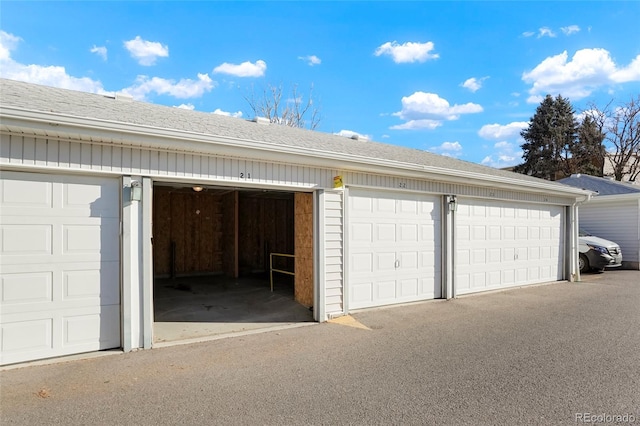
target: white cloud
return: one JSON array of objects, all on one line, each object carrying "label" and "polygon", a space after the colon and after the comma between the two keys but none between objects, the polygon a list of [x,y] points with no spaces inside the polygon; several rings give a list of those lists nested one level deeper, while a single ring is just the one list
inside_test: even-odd
[{"label": "white cloud", "polygon": [[627,66],[619,69],[611,74],[611,80],[617,83],[621,83],[635,81],[640,81],[640,54]]},{"label": "white cloud", "polygon": [[401,45],[394,41],[392,42],[387,42],[378,47],[375,52],[375,56],[390,55],[395,63],[401,63],[424,62],[430,59],[438,59],[440,54],[430,53],[434,48],[434,43],[432,42],[421,43],[417,42],[407,42]]},{"label": "white cloud", "polygon": [[440,146],[429,148],[428,151],[455,158],[460,156],[462,154],[463,148],[459,142],[455,141],[456,142],[443,142]]},{"label": "white cloud", "polygon": [[479,104],[470,103],[459,105],[450,105],[448,101],[433,93],[416,92],[409,96],[402,98],[402,110],[393,114],[408,122],[392,127],[392,129],[434,129],[442,124],[443,120],[455,120],[459,119],[461,114],[481,113],[483,109]]},{"label": "white cloud", "polygon": [[502,168],[514,166],[522,162],[522,151],[516,148],[514,144],[505,141],[501,141],[494,144],[495,152],[485,157],[480,163],[484,165],[496,168]]},{"label": "white cloud", "polygon": [[321,64],[321,59],[315,55],[310,55],[306,56],[299,56],[298,59],[305,61],[306,61],[309,66],[312,66]]},{"label": "white cloud", "polygon": [[437,120],[425,119],[418,120],[410,120],[402,124],[398,125],[391,126],[390,129],[395,130],[417,130],[424,129],[433,130],[442,125],[442,121]]},{"label": "white cloud", "polygon": [[0,30],[0,77],[15,80],[55,87],[81,91],[95,93],[107,93],[104,89],[101,82],[85,77],[74,77],[68,74],[65,68],[60,66],[44,66],[32,64],[28,65],[22,64],[15,61],[11,58],[11,52],[17,48],[21,38],[9,33]]},{"label": "white cloud", "polygon": [[199,97],[214,88],[216,84],[207,74],[198,74],[198,80],[186,79],[182,79],[178,81],[170,80],[158,77],[138,76],[134,85],[128,88],[123,89],[122,92],[130,95],[139,100],[143,100],[150,93],[154,92],[159,95],[169,95],[181,99]]},{"label": "white cloud", "polygon": [[577,25],[569,25],[571,26],[561,27],[561,31],[566,35],[568,36],[572,34],[576,33],[580,31],[580,27]]},{"label": "white cloud", "polygon": [[195,106],[193,104],[189,103],[187,104],[182,104],[178,106],[174,106],[175,108],[189,110],[194,110],[195,108]]},{"label": "white cloud", "polygon": [[0,60],[9,60],[11,55],[10,52],[16,49],[18,44],[22,39],[14,35],[1,30],[0,31]]},{"label": "white cloud", "polygon": [[569,62],[567,51],[557,55],[546,58],[531,71],[523,73],[522,80],[533,85],[529,92],[530,96],[527,101],[531,103],[539,103],[545,94],[560,94],[573,100],[581,99],[588,96],[599,87],[614,83],[621,83],[633,81],[640,81],[640,54],[628,66],[620,68],[614,63],[608,51],[600,48],[578,50]]},{"label": "white cloud", "polygon": [[254,63],[247,61],[240,64],[236,64],[224,63],[212,69],[214,73],[220,73],[232,75],[239,77],[259,77],[263,76],[267,68],[266,62],[262,60],[259,60]]},{"label": "white cloud", "polygon": [[228,116],[232,117],[239,118],[243,116],[243,114],[241,111],[233,112],[227,112],[222,110],[218,108],[211,113],[218,115]]},{"label": "white cloud", "polygon": [[371,136],[363,134],[350,130],[345,130],[343,129],[336,133],[333,134],[337,135],[342,136],[349,138],[353,138],[351,137],[357,136],[358,139],[367,140],[371,140]]},{"label": "white cloud", "polygon": [[507,139],[520,136],[520,132],[524,129],[528,127],[529,123],[527,122],[513,122],[505,125],[495,124],[489,124],[485,125],[478,131],[478,135],[484,139],[491,140]]},{"label": "white cloud", "polygon": [[[105,90],[101,82],[87,77],[76,77],[69,75],[64,67],[58,66],[24,65],[13,60],[10,56],[10,52],[15,49],[20,38],[4,32],[0,30],[0,77],[49,86],[100,94],[112,93]],[[157,77],[138,76],[135,84],[120,91],[132,96],[136,99],[141,100],[145,98],[147,94],[154,92],[162,95],[169,95],[178,98],[189,98],[201,96],[215,87],[216,83],[206,74],[198,74],[198,80],[182,79],[177,82]],[[189,104],[182,104],[180,108],[188,108],[193,106]]]},{"label": "white cloud", "polygon": [[481,88],[484,81],[490,77],[483,77],[478,79],[474,77],[473,77],[466,80],[462,83],[461,82],[460,86],[466,88],[472,92],[474,93],[480,89]]},{"label": "white cloud", "polygon": [[525,32],[523,32],[522,35],[524,37],[531,37],[535,35],[535,32],[529,31]]},{"label": "white cloud", "polygon": [[556,37],[556,33],[548,27],[540,27],[538,31],[538,37],[536,38],[541,38],[546,36],[549,37],[553,38]]},{"label": "white cloud", "polygon": [[154,42],[143,40],[140,36],[136,36],[135,39],[124,42],[125,48],[130,52],[131,56],[137,60],[140,65],[147,66],[154,65],[158,57],[169,57],[169,47],[158,42]]},{"label": "white cloud", "polygon": [[107,59],[107,48],[103,46],[101,46],[99,47],[94,45],[90,50],[91,53],[94,53],[101,57],[102,59],[106,61]]}]

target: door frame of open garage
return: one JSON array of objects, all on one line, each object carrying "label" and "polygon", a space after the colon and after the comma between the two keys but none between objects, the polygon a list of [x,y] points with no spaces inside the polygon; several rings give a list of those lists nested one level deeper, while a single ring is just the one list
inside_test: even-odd
[{"label": "door frame of open garage", "polygon": [[[172,177],[165,179],[143,179],[143,205],[152,206],[142,214],[139,223],[150,236],[142,238],[143,245],[148,247],[148,261],[142,261],[147,271],[148,280],[144,284],[145,289],[143,305],[145,305],[144,324],[145,343],[153,347],[153,281],[155,277],[153,245],[146,243],[153,240],[154,231],[153,216],[154,199],[158,186],[172,186],[186,188],[200,187],[206,189],[214,188],[228,190],[231,196],[229,208],[236,209],[232,213],[232,225],[234,234],[231,238],[233,262],[225,266],[227,275],[238,277],[239,246],[238,241],[239,207],[238,194],[243,191],[262,191],[266,193],[287,193],[293,195],[292,205],[293,211],[292,219],[293,244],[295,253],[294,266],[294,297],[300,303],[313,309],[313,315],[316,322],[322,313],[321,301],[318,288],[319,284],[317,268],[319,251],[319,242],[317,236],[318,199],[320,191],[303,191],[298,187],[284,187],[269,185],[227,185],[209,181],[178,180]],[[130,182],[135,182],[135,176]]]}]

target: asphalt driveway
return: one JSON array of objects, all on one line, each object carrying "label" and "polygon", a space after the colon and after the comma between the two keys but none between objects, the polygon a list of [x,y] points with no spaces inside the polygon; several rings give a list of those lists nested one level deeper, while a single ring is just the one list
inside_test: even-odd
[{"label": "asphalt driveway", "polygon": [[582,283],[558,283],[465,297],[451,301],[436,301],[356,313],[352,317],[368,329],[338,324],[321,324],[254,335],[55,364],[0,371],[1,424],[6,425],[181,424],[449,424],[490,425],[595,423],[599,420],[631,420],[640,425],[640,271],[608,271],[603,274],[585,275]]}]

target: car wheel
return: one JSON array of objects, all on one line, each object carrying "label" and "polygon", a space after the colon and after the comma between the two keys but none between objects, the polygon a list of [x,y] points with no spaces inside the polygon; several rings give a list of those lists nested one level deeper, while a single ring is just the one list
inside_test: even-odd
[{"label": "car wheel", "polygon": [[579,255],[579,260],[578,265],[579,263],[579,269],[580,273],[587,272],[590,270],[589,264],[588,260],[586,256],[582,254]]}]

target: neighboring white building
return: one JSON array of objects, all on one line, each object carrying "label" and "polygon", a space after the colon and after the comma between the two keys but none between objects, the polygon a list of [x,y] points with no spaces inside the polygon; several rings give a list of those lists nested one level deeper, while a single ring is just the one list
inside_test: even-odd
[{"label": "neighboring white building", "polygon": [[623,268],[640,270],[640,186],[608,179],[581,174],[576,174],[557,182],[578,188],[592,191],[597,194],[584,204],[579,206],[579,221],[580,227],[595,235],[617,243],[621,246],[623,261]]},{"label": "neighboring white building", "polygon": [[[609,178],[615,178],[614,171],[613,154],[607,153],[604,159],[603,176]],[[628,172],[628,168],[632,161],[627,164],[627,173],[623,174],[622,179],[623,182],[627,182],[637,184],[636,180],[631,180],[632,175]],[[636,160],[637,156],[632,156],[631,160]]]},{"label": "neighboring white building", "polygon": [[179,255],[186,261],[172,264],[183,274],[214,272],[237,276],[245,242],[237,217],[255,214],[237,202],[242,191],[286,193],[296,198],[296,210],[280,218],[291,232],[301,233],[296,240],[296,256],[307,253],[295,275],[308,278],[315,321],[323,321],[362,308],[438,298],[551,281],[578,279],[576,204],[588,198],[588,191],[422,151],[368,141],[122,99],[0,79],[0,147],[1,269],[1,364],[114,348],[125,351],[153,346],[153,271],[165,271],[169,256],[168,224],[192,219],[165,208],[154,217],[154,203],[169,190],[182,191],[178,208],[196,202],[194,189],[205,188],[215,213],[191,222],[192,234],[198,236],[205,218],[220,221],[212,236]]}]

